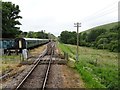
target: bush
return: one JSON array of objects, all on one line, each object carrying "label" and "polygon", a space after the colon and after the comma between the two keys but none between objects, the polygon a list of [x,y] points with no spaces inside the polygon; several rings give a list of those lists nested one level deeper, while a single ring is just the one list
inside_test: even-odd
[{"label": "bush", "polygon": [[109,50],[112,51],[117,52],[118,50],[118,41],[111,41],[108,47],[109,47]]},{"label": "bush", "polygon": [[102,44],[100,44],[96,47],[99,49],[103,49],[104,47],[104,45]]},{"label": "bush", "polygon": [[80,41],[80,46],[86,46],[86,42],[84,41]]},{"label": "bush", "polygon": [[112,51],[117,52],[118,50],[118,45],[116,44],[112,46]]}]

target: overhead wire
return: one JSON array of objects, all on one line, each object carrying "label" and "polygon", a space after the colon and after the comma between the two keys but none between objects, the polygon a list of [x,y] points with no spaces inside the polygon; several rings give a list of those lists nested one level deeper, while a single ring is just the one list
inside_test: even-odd
[{"label": "overhead wire", "polygon": [[89,16],[84,19],[83,19],[80,21],[87,22],[91,20],[98,17],[102,17],[115,11],[116,9],[117,11],[117,9],[115,5],[118,1],[118,0],[115,1],[115,2],[111,4],[100,10],[93,14]]},{"label": "overhead wire", "polygon": [[[84,21],[82,22],[88,22],[86,23],[91,22],[96,21],[96,20],[104,18],[108,15],[109,15],[114,12],[117,12],[117,9],[114,9],[110,11],[100,15],[89,19],[90,20]],[[117,15],[116,14],[116,16],[117,16]]]},{"label": "overhead wire", "polygon": [[[104,20],[107,20],[107,22],[112,22],[110,20],[105,17],[111,17],[109,16],[113,13],[117,13],[118,11],[118,7],[117,9],[118,5],[118,0],[116,0],[114,3],[110,4],[104,8],[100,10],[99,10],[91,15],[86,17],[87,18],[85,18],[81,20],[80,20],[82,24],[83,22],[83,26],[82,27],[84,31],[87,25],[88,26],[87,28],[88,30],[88,27],[91,27],[91,28],[96,26],[101,25],[104,23],[104,25],[106,21]],[[115,18],[116,18],[116,22],[117,20],[116,16],[117,17],[118,14],[116,14]],[[97,24],[98,25],[95,24],[96,22]]]},{"label": "overhead wire", "polygon": [[[95,13],[89,16],[84,19],[80,20],[83,26],[82,27],[84,30],[86,26],[91,27],[95,27],[97,23],[97,27],[98,25],[102,25],[104,22],[104,25],[106,21],[109,22],[111,22],[110,19],[107,19],[108,16],[109,18],[112,13],[117,13],[118,11],[118,7],[117,9],[118,4],[118,0],[115,1],[115,2],[98,11]],[[115,19],[112,21],[117,21],[117,18],[116,18],[118,14],[116,14]]]}]

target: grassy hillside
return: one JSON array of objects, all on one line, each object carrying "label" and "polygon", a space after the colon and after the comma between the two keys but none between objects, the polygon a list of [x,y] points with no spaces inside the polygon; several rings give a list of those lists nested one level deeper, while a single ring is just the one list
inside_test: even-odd
[{"label": "grassy hillside", "polygon": [[[117,90],[118,88],[118,54],[113,52],[109,52],[105,50],[101,50],[95,49],[84,47],[79,47],[79,60],[74,69],[76,69],[80,74],[85,83],[85,86],[88,88],[107,88],[113,90]],[[58,46],[61,50],[68,53],[71,58],[75,59],[76,55],[76,46],[74,45],[63,44],[59,43]]]},{"label": "grassy hillside", "polygon": [[118,31],[120,31],[120,25],[119,27],[118,22],[113,22],[115,23],[111,23],[99,26],[88,30],[80,33],[80,45],[82,46],[93,47],[99,49],[105,49],[109,50],[113,52],[119,52],[120,50],[120,48],[118,46],[118,42],[119,36]]},{"label": "grassy hillside", "polygon": [[85,32],[89,32],[94,29],[104,29],[109,30],[118,25],[118,22],[113,22],[111,23],[110,23],[98,26],[87,30],[82,32],[82,33]]},{"label": "grassy hillside", "polygon": [[[120,52],[120,48],[118,46],[118,39],[120,39],[119,35],[118,34],[119,30],[120,32],[120,25],[118,25],[118,22],[113,22],[115,23],[111,23],[107,24],[92,28],[86,31],[79,33],[79,45],[82,46],[91,47],[99,49],[104,49],[108,50],[112,52]],[[75,40],[77,40],[76,35],[77,37],[77,33],[75,32],[66,31],[62,31],[59,38],[62,43],[76,45],[77,41]]]}]

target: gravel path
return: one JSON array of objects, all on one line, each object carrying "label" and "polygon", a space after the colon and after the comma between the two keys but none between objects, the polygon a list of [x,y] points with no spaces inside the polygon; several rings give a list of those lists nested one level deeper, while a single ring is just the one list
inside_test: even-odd
[{"label": "gravel path", "polygon": [[29,70],[30,72],[30,70],[33,66],[34,65],[30,65],[26,66],[27,68],[22,72],[18,74],[14,77],[9,78],[9,79],[6,83],[2,84],[2,88],[4,89],[13,90],[20,82],[23,78],[24,77],[25,77],[28,72]]},{"label": "gravel path", "polygon": [[49,78],[48,79],[46,88],[62,88],[63,86],[63,81],[61,73],[61,66],[63,65],[54,64],[56,65],[52,65],[50,69]]},{"label": "gravel path", "polygon": [[85,88],[84,85],[84,84],[78,72],[74,70],[74,69],[69,67],[65,65],[63,65],[61,69],[61,70],[63,81],[64,84],[62,85],[64,85],[63,88],[79,88],[77,89]]},{"label": "gravel path", "polygon": [[38,65],[33,72],[28,78],[25,82],[23,86],[20,88],[25,88],[30,89],[34,88],[35,89],[43,87],[42,86],[43,81],[45,73],[45,68],[48,66],[46,65]]},{"label": "gravel path", "polygon": [[75,88],[78,90],[84,88],[84,84],[80,76],[76,71],[69,67],[65,65],[61,65],[55,64],[56,65],[52,65],[51,68],[49,75],[49,78],[47,83],[47,87],[46,88],[52,89],[56,88],[63,89],[61,88],[66,89],[68,88],[68,89],[72,88],[76,89]]}]

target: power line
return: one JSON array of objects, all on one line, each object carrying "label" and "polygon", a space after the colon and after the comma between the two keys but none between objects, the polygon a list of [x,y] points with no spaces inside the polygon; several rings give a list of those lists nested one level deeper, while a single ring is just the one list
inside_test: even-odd
[{"label": "power line", "polygon": [[[115,4],[119,1],[117,0],[115,2],[109,5],[102,9],[91,15],[80,21],[87,21],[92,19],[96,17],[105,15],[105,13],[109,12],[110,12],[110,11],[115,9],[116,11],[116,7]],[[108,14],[109,14],[110,13],[108,13]],[[93,17],[90,17],[91,16]]]},{"label": "power line", "polygon": [[87,22],[87,23],[90,22],[97,21],[95,20],[101,19],[108,15],[109,13],[109,15],[114,12],[116,12],[115,10],[117,10],[117,9],[114,10],[115,11],[108,12],[105,13],[95,17],[93,17],[87,20],[83,21],[84,23]]},{"label": "power line", "polygon": [[85,21],[83,22],[87,21],[87,22],[93,19],[98,17],[102,17],[114,12],[117,11],[117,8],[114,8],[110,9],[110,10],[100,14],[96,15],[96,16],[94,15],[91,17],[80,21]]}]

